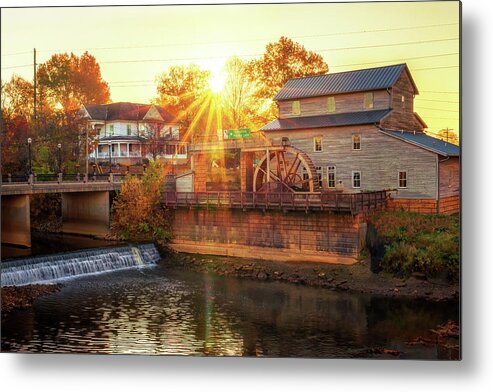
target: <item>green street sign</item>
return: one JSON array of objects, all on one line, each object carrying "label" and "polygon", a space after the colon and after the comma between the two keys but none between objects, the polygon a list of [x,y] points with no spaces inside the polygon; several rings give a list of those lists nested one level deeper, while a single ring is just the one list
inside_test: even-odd
[{"label": "green street sign", "polygon": [[251,137],[251,133],[249,128],[242,128],[238,129],[232,129],[228,130],[228,138],[231,139],[240,139],[249,138]]}]

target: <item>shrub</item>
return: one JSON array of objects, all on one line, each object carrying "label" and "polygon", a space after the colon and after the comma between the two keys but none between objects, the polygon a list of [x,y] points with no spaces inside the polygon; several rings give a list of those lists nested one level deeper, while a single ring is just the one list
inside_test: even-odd
[{"label": "shrub", "polygon": [[371,220],[386,245],[384,255],[381,261],[381,267],[386,271],[405,278],[414,272],[424,273],[428,277],[445,276],[451,279],[457,279],[460,270],[459,251],[459,220],[455,217],[436,215],[427,215],[402,211],[400,212],[385,212],[375,215]]},{"label": "shrub", "polygon": [[160,202],[161,190],[164,183],[165,175],[163,164],[151,160],[151,164],[142,178],[127,176],[124,181],[112,207],[112,215],[111,232],[120,239],[128,241],[155,241],[164,243],[170,240],[170,219],[168,211]]}]

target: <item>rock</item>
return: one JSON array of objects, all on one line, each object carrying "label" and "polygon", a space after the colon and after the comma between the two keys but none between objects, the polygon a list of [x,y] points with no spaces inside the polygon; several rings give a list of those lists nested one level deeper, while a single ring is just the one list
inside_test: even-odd
[{"label": "rock", "polygon": [[257,274],[257,278],[260,280],[266,280],[268,276],[265,272],[261,271]]},{"label": "rock", "polygon": [[319,278],[323,278],[327,275],[323,272],[320,272],[318,275]]},{"label": "rock", "polygon": [[427,279],[425,274],[423,273],[418,272],[414,272],[410,275],[413,277],[418,280],[425,280]]},{"label": "rock", "polygon": [[395,285],[397,287],[406,287],[407,283],[406,285],[406,282],[400,282]]}]

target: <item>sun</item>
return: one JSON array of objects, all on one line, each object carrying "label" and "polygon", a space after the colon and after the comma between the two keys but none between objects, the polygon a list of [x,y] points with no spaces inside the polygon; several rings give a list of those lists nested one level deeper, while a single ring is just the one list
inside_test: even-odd
[{"label": "sun", "polygon": [[212,72],[212,76],[209,80],[209,86],[213,93],[218,94],[222,93],[224,89],[226,82],[226,77],[225,73],[221,71],[222,72]]}]

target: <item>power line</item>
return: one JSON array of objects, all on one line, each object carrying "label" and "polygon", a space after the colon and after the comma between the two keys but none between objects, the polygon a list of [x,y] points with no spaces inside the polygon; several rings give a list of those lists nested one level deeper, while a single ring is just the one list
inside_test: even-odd
[{"label": "power line", "polygon": [[[454,41],[458,39],[458,37],[453,38],[449,38],[418,41],[411,41],[398,43],[384,44],[361,46],[345,47],[325,49],[311,50],[314,52],[326,52],[344,50],[373,48],[382,47],[388,47],[420,44],[450,41]],[[215,56],[193,57],[162,59],[127,60],[102,61],[98,64],[132,63],[155,62],[183,61],[196,60],[205,60],[231,57],[229,54],[224,56]],[[251,57],[262,56],[263,53],[254,54],[236,55],[238,57]],[[4,67],[3,69],[19,67],[24,67],[22,66],[15,66],[11,67]],[[434,69],[433,67],[428,69]]]},{"label": "power line", "polygon": [[421,90],[421,92],[425,93],[429,93],[446,94],[459,94],[459,92],[449,91],[437,91],[425,90]]},{"label": "power line", "polygon": [[377,61],[361,63],[344,64],[338,65],[333,65],[329,67],[335,68],[344,67],[354,66],[365,65],[378,64],[390,62],[398,62],[414,60],[421,59],[429,58],[442,57],[454,55],[458,55],[460,53],[456,52],[452,52],[454,53],[447,53],[435,55],[422,56],[406,58],[404,59],[402,58],[390,60]]},{"label": "power line", "polygon": [[[210,42],[176,43],[164,44],[142,45],[129,46],[109,47],[83,48],[69,49],[73,51],[88,50],[96,51],[101,50],[137,49],[161,47],[178,46],[204,45],[247,42],[261,41],[270,40],[270,38],[255,38],[257,39],[238,40],[215,42]],[[457,25],[457,23],[447,23],[443,24],[438,24],[392,28],[386,29],[364,30],[344,32],[338,32],[325,34],[294,36],[289,38],[295,39],[302,38],[312,38],[332,36],[355,34],[372,33],[408,30],[413,30],[423,28],[439,27]],[[13,53],[2,54],[2,56],[6,56],[17,55],[31,52],[17,52]],[[54,51],[58,51],[63,49],[45,49],[40,52]]]},{"label": "power line", "polygon": [[457,113],[459,111],[457,110],[449,110],[445,109],[433,108],[427,107],[415,106],[417,109],[428,110],[440,111],[447,112]]},{"label": "power line", "polygon": [[442,100],[430,99],[426,99],[418,97],[416,97],[417,100],[422,101],[436,102],[445,103],[449,103],[458,104],[461,102],[457,101],[450,101]]}]

